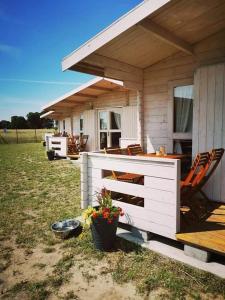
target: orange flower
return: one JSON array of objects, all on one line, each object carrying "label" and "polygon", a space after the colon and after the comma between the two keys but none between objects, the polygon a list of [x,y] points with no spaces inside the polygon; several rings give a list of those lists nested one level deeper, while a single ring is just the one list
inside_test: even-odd
[{"label": "orange flower", "polygon": [[106,219],[109,217],[109,212],[103,212],[103,218]]},{"label": "orange flower", "polygon": [[93,212],[92,216],[93,218],[97,218],[98,216],[97,212]]}]

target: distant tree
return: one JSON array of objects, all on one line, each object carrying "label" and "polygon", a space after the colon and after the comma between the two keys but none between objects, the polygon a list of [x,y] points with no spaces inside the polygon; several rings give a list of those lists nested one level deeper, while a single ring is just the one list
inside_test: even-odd
[{"label": "distant tree", "polygon": [[16,129],[16,128],[19,129],[24,129],[28,128],[27,122],[25,118],[22,116],[12,116],[11,119],[11,128]]},{"label": "distant tree", "polygon": [[10,129],[11,127],[11,123],[9,121],[5,120],[1,120],[0,123],[0,129],[4,129],[5,128]]},{"label": "distant tree", "polygon": [[36,129],[42,128],[42,119],[40,117],[40,113],[38,112],[29,112],[27,115],[27,121],[29,128]]},{"label": "distant tree", "polygon": [[42,128],[47,128],[48,129],[53,128],[54,124],[54,121],[50,119],[46,119],[45,118],[41,119],[42,121]]}]

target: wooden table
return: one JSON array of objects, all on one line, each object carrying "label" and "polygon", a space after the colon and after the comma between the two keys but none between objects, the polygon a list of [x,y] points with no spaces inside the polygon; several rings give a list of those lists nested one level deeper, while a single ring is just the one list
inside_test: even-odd
[{"label": "wooden table", "polygon": [[188,155],[186,154],[171,154],[161,155],[157,155],[154,153],[149,153],[145,154],[146,153],[142,154],[137,154],[137,156],[150,157],[164,158],[175,159],[183,159],[188,158]]}]

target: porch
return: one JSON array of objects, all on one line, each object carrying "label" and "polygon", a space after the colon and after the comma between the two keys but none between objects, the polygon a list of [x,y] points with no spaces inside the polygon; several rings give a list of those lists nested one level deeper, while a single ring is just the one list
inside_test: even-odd
[{"label": "porch", "polygon": [[[219,203],[211,202],[207,213],[202,211],[203,216],[200,221],[196,221],[192,220],[192,225],[190,219],[189,225],[184,223],[181,227],[180,233],[176,234],[176,239],[181,242],[188,245],[194,246],[198,248],[217,253],[225,256],[225,204]],[[196,199],[196,201],[201,201],[200,199]]]},{"label": "porch", "polygon": [[[192,214],[186,215],[185,220],[180,212],[181,207],[180,198],[180,160],[158,157],[131,156],[94,153],[82,153],[81,158],[81,205],[83,209],[89,206],[96,206],[95,193],[101,190],[103,187],[111,191],[114,198],[114,205],[120,206],[126,214],[120,218],[120,223],[141,232],[154,234],[180,242],[185,245],[190,245],[197,249],[201,249],[207,252],[225,255],[225,205],[211,201],[210,208],[207,212],[204,208],[204,204],[200,198],[193,201],[200,201],[200,210],[195,212],[202,218],[196,220]],[[143,184],[138,184],[118,181],[113,179],[109,176],[112,169],[116,172],[131,173],[144,176],[144,180]]]}]

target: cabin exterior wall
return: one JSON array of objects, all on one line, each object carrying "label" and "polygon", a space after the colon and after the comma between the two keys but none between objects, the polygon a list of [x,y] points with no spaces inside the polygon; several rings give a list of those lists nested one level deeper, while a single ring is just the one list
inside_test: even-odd
[{"label": "cabin exterior wall", "polygon": [[[199,68],[195,74],[195,105],[193,123],[193,138],[194,142],[193,149],[193,154],[207,150],[205,149],[220,148],[225,148],[225,63],[216,64]],[[223,157],[222,162],[217,168],[213,177],[208,184],[206,190],[209,197],[215,200],[219,200],[225,202],[225,157]]]},{"label": "cabin exterior wall", "polygon": [[[193,150],[193,156],[199,151],[207,151],[215,147],[225,147],[224,140],[224,126],[223,117],[225,112],[224,97],[224,64],[217,64],[225,61],[225,31],[222,31],[202,41],[195,46],[195,56],[187,55],[180,52],[144,70],[144,147],[149,152],[155,151],[163,144],[166,148],[167,152],[173,151],[173,142],[172,138],[173,128],[173,119],[171,119],[172,110],[171,95],[171,86],[176,85],[194,84],[195,95],[193,112],[195,117],[192,136]],[[221,175],[225,173],[225,165],[224,160],[211,182],[214,187],[214,191],[211,186],[207,192],[210,197],[215,200],[225,201],[224,191],[225,181]],[[198,95],[199,84],[201,93]]]},{"label": "cabin exterior wall", "polygon": [[[121,139],[136,139],[137,135],[137,126],[136,122],[137,116],[136,114],[137,110],[136,103],[137,105],[137,100],[136,91],[113,91],[113,92],[102,95],[93,101],[93,99],[91,99],[82,105],[81,105],[72,112],[71,117],[65,118],[66,129],[65,131],[70,134],[76,135],[80,135],[80,117],[82,113],[84,120],[84,129],[83,133],[89,135],[89,138],[87,146],[87,151],[93,151],[98,150],[98,124],[97,120],[98,116],[97,111],[112,108],[121,108]],[[62,133],[63,129],[63,120],[59,120],[59,129]]]}]

